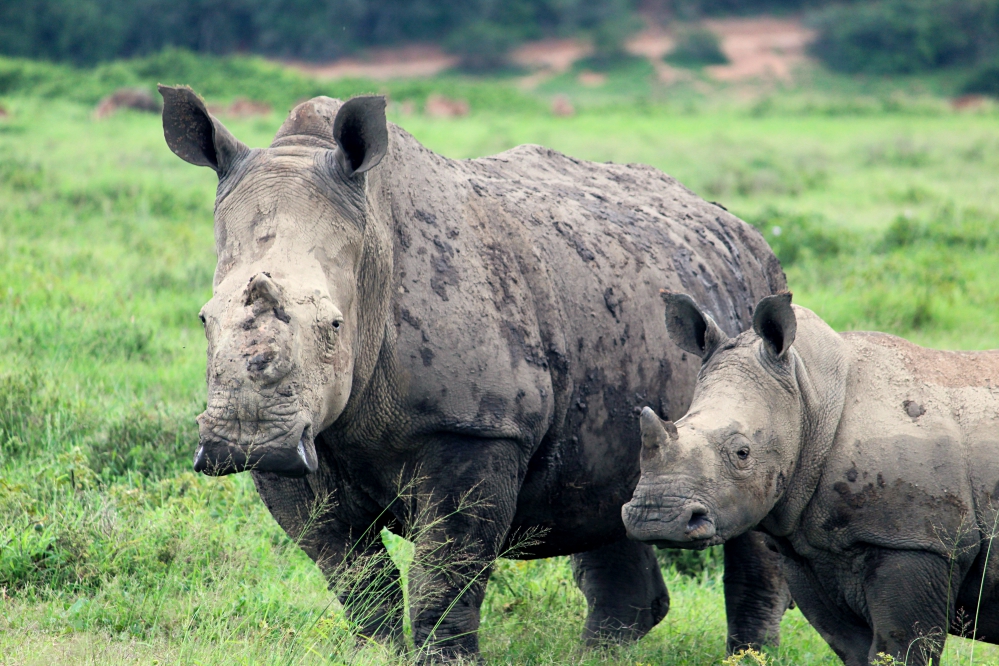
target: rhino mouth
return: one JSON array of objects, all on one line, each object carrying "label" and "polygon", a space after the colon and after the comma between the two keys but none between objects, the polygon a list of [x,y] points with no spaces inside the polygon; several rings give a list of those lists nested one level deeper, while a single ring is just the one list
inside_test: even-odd
[{"label": "rhino mouth", "polygon": [[288,436],[274,439],[260,444],[243,444],[212,436],[202,436],[193,461],[194,471],[212,476],[220,476],[247,471],[267,472],[287,477],[303,477],[316,471],[318,463],[314,440],[310,425],[306,424],[292,429]]},{"label": "rhino mouth", "polygon": [[678,506],[665,507],[661,504],[636,502],[633,500],[622,507],[622,515],[627,531],[628,536],[632,539],[653,544],[662,548],[702,549],[722,543],[724,539],[717,533],[715,522],[708,508],[702,503],[695,501],[687,501]]}]

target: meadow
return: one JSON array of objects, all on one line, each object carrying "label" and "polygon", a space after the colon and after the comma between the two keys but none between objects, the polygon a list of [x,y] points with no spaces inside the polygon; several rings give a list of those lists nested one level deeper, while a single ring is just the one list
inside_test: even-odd
[{"label": "meadow", "polygon": [[[473,81],[450,76],[424,81],[322,83],[287,74],[250,59],[215,61],[170,52],[162,57],[82,71],[0,59],[0,101],[9,116],[0,120],[0,663],[405,664],[410,657],[356,638],[316,567],[272,521],[246,475],[211,479],[189,471],[197,436],[193,418],[204,406],[205,345],[197,312],[210,295],[214,258],[212,223],[214,173],[182,163],[165,146],[158,116],[126,111],[97,122],[91,114],[95,100],[118,85],[190,83],[216,103],[244,94],[284,109],[303,95],[383,91],[391,97],[390,117],[435,151],[457,159],[489,154],[526,142],[543,144],[583,159],[650,163],[760,228],[781,259],[796,302],[813,309],[838,330],[881,329],[936,348],[971,349],[999,348],[999,113],[994,105],[957,113],[947,103],[948,77],[884,81],[805,72],[793,86],[710,86],[701,79],[668,88],[652,84],[640,67],[625,68],[600,90],[581,87],[567,74],[526,93],[509,80]],[[673,606],[662,624],[635,646],[585,652],[579,642],[586,604],[574,585],[567,559],[496,562],[483,611],[482,646],[486,664],[722,664],[725,625],[719,552],[662,554]],[[785,615],[781,647],[767,651],[774,665],[841,663],[796,609]],[[405,112],[404,99],[421,103],[434,90],[471,100],[467,117],[443,119]],[[223,121],[250,146],[267,146],[283,113]],[[949,664],[998,664],[999,648],[950,638],[945,657]],[[573,117],[553,117],[547,101],[555,93],[571,96],[578,112]],[[409,544],[387,535],[394,557],[405,566]]]}]

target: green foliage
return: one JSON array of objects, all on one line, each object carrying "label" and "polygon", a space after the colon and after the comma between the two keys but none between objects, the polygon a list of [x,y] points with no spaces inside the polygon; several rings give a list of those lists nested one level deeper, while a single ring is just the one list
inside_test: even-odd
[{"label": "green foliage", "polygon": [[[345,79],[322,82],[299,74],[259,58],[210,56],[182,50],[169,49],[147,57],[101,65],[89,69],[17,59],[0,58],[0,95],[29,95],[53,99],[65,99],[93,104],[120,87],[136,87],[154,90],[157,83],[190,85],[195,91],[210,100],[229,100],[242,97],[264,102],[283,112],[302,100],[321,95],[345,99],[357,94],[383,93],[395,100],[412,100],[421,106],[429,95],[436,93],[468,101],[473,111],[489,108],[532,110],[544,108],[543,104],[519,91],[512,85],[490,84],[453,77],[434,80],[404,80],[384,82]],[[33,178],[30,163],[0,165],[0,178]]]},{"label": "green foliage", "polygon": [[480,21],[453,33],[446,42],[447,49],[461,57],[460,68],[471,73],[481,73],[493,71],[509,66],[508,53],[517,43],[517,36],[511,29],[486,21]]},{"label": "green foliage", "polygon": [[961,92],[967,94],[979,94],[999,98],[999,62],[987,62],[975,68],[965,81],[961,88]]},{"label": "green foliage", "polygon": [[852,250],[853,240],[850,233],[833,227],[823,215],[792,213],[771,208],[748,221],[760,231],[784,267],[788,267],[803,259],[827,259],[835,256],[849,246]]},{"label": "green foliage", "polygon": [[106,431],[90,447],[89,466],[96,474],[106,479],[123,476],[131,472],[151,478],[162,478],[178,473],[190,463],[191,451],[196,448],[198,437],[192,414],[186,418],[149,413],[143,405],[137,404],[131,407],[121,419],[111,423]]},{"label": "green foliage", "polygon": [[198,0],[0,0],[0,54],[90,64],[115,58],[139,56],[171,47],[221,55],[238,51],[311,59],[329,59],[366,46],[412,41],[436,41],[454,39],[454,47],[465,56],[474,51],[471,41],[476,34],[492,42],[483,46],[483,58],[500,51],[508,39],[585,32],[594,34],[600,51],[605,31],[616,45],[623,39],[620,28],[629,26],[634,3],[630,0],[516,0],[508,2],[485,0],[454,4],[425,0],[215,0],[209,3]]},{"label": "green foliage", "polygon": [[915,72],[953,65],[973,63],[993,56],[999,46],[999,0],[879,0],[871,3],[860,3],[850,6],[833,6],[813,15],[811,21],[820,34],[812,46],[812,52],[830,67],[840,71],[891,74]]},{"label": "green foliage", "polygon": [[665,549],[656,549],[656,555],[657,559],[663,569],[672,569],[679,575],[700,580],[709,580],[714,579],[721,575],[724,565],[723,546],[714,546],[703,550]]},{"label": "green foliage", "polygon": [[676,44],[671,52],[665,56],[665,60],[672,64],[687,67],[700,67],[710,65],[727,64],[728,60],[721,48],[720,41],[717,35],[707,28],[691,28],[682,31],[678,34]]}]

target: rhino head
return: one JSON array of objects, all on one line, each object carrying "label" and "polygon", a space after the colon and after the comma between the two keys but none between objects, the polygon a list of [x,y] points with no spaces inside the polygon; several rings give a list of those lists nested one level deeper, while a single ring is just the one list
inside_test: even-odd
[{"label": "rhino head", "polygon": [[796,461],[803,432],[803,414],[796,376],[797,364],[792,346],[797,328],[789,292],[763,298],[754,310],[753,329],[731,339],[686,295],[665,293],[667,330],[672,340],[683,350],[703,358],[689,412],[675,424],[661,419],[647,406],[640,416],[642,441],[641,476],[631,501],[624,505],[621,513],[630,537],[665,547],[704,548],[735,537],[759,524],[780,499]]},{"label": "rhino head", "polygon": [[367,209],[364,172],[378,164],[388,148],[383,97],[358,97],[344,103],[319,97],[295,107],[268,149],[251,149],[240,142],[207,110],[202,100],[187,87],[159,87],[164,100],[163,117],[165,140],[174,153],[189,163],[214,169],[219,179],[215,209],[215,233],[218,262],[213,283],[213,295],[200,313],[207,337],[207,409],[199,417],[199,445],[194,458],[194,470],[219,475],[252,469],[288,476],[303,476],[318,469],[314,437],[340,417],[351,395],[365,315],[358,290],[365,248]]}]

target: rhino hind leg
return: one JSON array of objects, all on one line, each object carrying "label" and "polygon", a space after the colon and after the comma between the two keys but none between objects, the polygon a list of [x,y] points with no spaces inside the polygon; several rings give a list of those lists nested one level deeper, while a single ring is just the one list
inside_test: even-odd
[{"label": "rhino hind leg", "polygon": [[791,604],[791,595],[783,574],[780,555],[767,547],[764,536],[757,532],[748,532],[725,543],[724,548],[724,575],[723,579],[728,630],[727,651],[731,654],[741,649],[750,648],[758,649],[763,645],[779,645],[780,623],[784,613]]},{"label": "rhino hind leg", "polygon": [[952,567],[945,558],[930,552],[869,548],[867,560],[872,563],[864,579],[864,593],[872,624],[873,640],[867,657],[869,661],[875,659],[879,653],[889,654],[909,665],[939,664],[946,636],[949,630],[948,621],[954,619],[954,605],[957,585],[948,583]]},{"label": "rhino hind leg", "polygon": [[626,538],[595,550],[573,555],[571,559],[575,581],[587,600],[588,612],[583,636],[588,645],[596,646],[610,642],[637,640],[645,635],[665,617],[669,608],[669,595],[652,547]]}]

